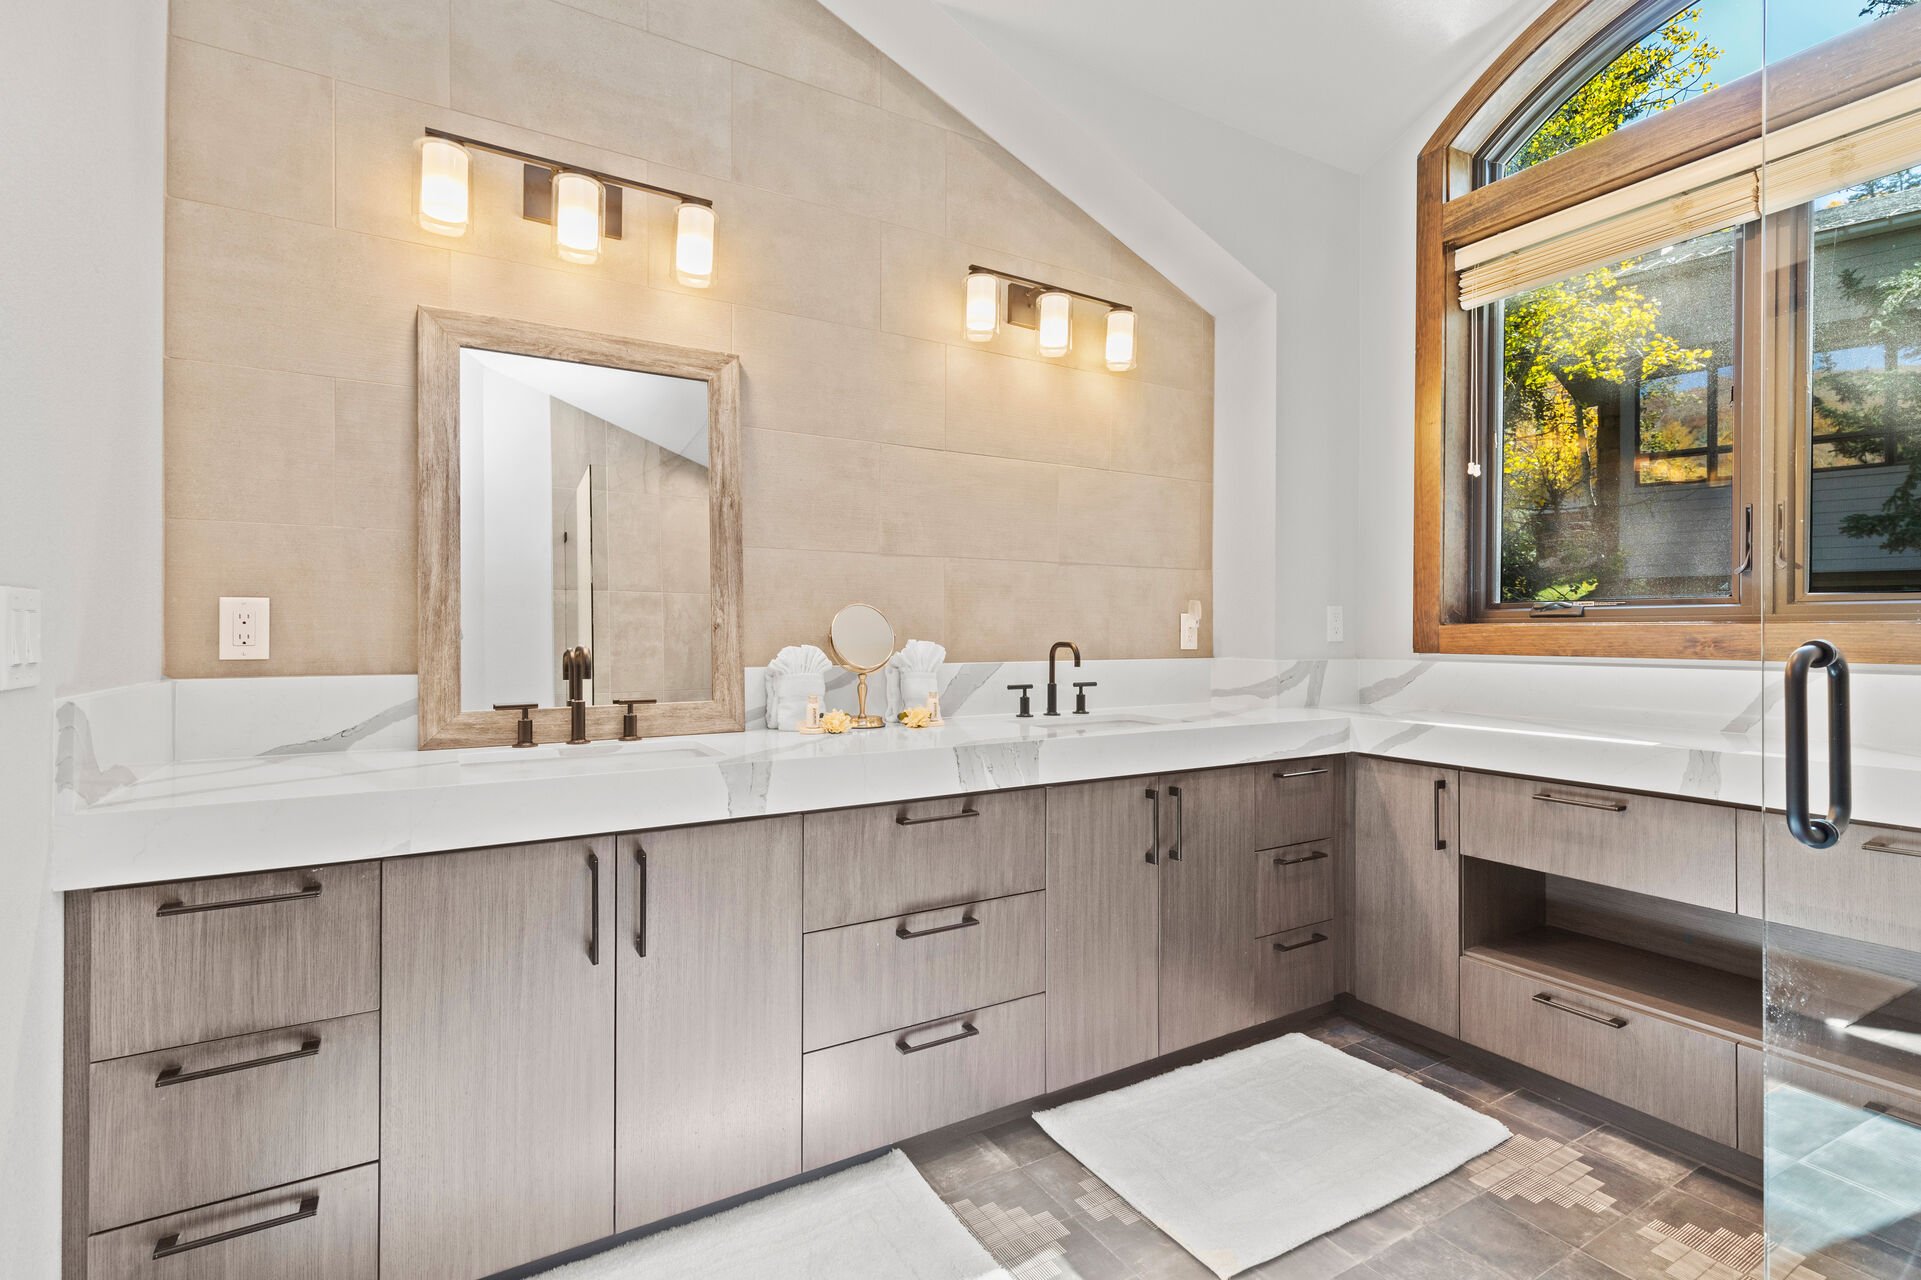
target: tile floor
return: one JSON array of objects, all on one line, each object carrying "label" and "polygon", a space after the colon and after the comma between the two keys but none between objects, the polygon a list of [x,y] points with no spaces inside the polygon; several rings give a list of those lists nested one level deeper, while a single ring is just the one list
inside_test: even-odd
[{"label": "tile floor", "polygon": [[[1622,1280],[1921,1280],[1921,1263],[1902,1248],[1867,1236],[1807,1258],[1777,1249],[1771,1265],[1763,1258],[1760,1197],[1756,1190],[1574,1111],[1388,1037],[1350,1019],[1334,1015],[1305,1029],[1308,1034],[1502,1119],[1515,1137],[1427,1188],[1245,1274],[1269,1280]],[[1211,1274],[1052,1141],[1031,1119],[1023,1117],[979,1131],[933,1135],[903,1147],[927,1180],[1016,1280],[1206,1280]]]}]

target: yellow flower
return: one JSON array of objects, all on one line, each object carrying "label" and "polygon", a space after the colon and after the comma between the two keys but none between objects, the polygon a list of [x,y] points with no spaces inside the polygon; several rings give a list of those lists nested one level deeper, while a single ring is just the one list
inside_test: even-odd
[{"label": "yellow flower", "polygon": [[835,710],[822,715],[821,726],[824,732],[831,734],[839,734],[847,732],[852,726],[853,718],[851,714],[840,710]]},{"label": "yellow flower", "polygon": [[905,709],[901,712],[899,718],[904,725],[911,729],[919,729],[927,727],[931,722],[932,717],[929,709],[923,706]]}]

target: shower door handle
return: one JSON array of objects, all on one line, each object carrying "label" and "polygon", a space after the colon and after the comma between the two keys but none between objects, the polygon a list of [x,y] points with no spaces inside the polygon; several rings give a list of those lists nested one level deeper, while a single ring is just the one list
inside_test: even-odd
[{"label": "shower door handle", "polygon": [[[1848,664],[1838,648],[1825,640],[1812,640],[1796,649],[1787,663],[1784,708],[1786,748],[1786,822],[1795,839],[1814,849],[1833,847],[1848,827],[1852,806],[1850,705]],[[1828,735],[1829,739],[1829,810],[1826,818],[1811,814],[1809,796],[1808,679],[1812,669],[1824,669],[1829,681]]]}]

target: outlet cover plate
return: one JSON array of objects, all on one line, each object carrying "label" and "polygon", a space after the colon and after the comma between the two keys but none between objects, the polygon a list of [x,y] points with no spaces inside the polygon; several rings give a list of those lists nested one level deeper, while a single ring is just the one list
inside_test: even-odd
[{"label": "outlet cover plate", "polygon": [[1330,643],[1341,643],[1345,640],[1344,607],[1339,605],[1329,605],[1326,611],[1326,640]]},{"label": "outlet cover plate", "polygon": [[0,691],[37,686],[39,682],[42,644],[41,593],[38,589],[15,587],[0,587]]},{"label": "outlet cover plate", "polygon": [[270,652],[270,599],[263,597],[221,597],[220,605],[219,658],[223,660],[267,660]]}]

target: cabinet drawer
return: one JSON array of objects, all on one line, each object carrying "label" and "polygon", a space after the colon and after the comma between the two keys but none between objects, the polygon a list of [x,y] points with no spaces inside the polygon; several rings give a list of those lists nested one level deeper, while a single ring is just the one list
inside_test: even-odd
[{"label": "cabinet drawer", "polygon": [[1289,931],[1334,917],[1334,844],[1330,839],[1257,851],[1255,869],[1257,933],[1262,936]]},{"label": "cabinet drawer", "polygon": [[373,1280],[377,1273],[378,1166],[371,1164],[93,1236],[87,1242],[87,1280],[339,1280]]},{"label": "cabinet drawer", "polygon": [[1461,1036],[1465,1041],[1729,1146],[1736,1144],[1736,1044],[1724,1040],[1466,955],[1461,960]]},{"label": "cabinet drawer", "polygon": [[1323,923],[1256,940],[1257,992],[1266,1019],[1279,1018],[1332,1001],[1337,991],[1336,964],[1340,939],[1332,922]]},{"label": "cabinet drawer", "polygon": [[366,1014],[96,1063],[89,1068],[89,1229],[98,1231],[373,1160],[378,1157],[379,1014]]},{"label": "cabinet drawer", "polygon": [[96,892],[91,899],[90,1059],[95,1061],[362,1012],[378,1007],[380,867],[377,863],[360,863]]},{"label": "cabinet drawer", "polygon": [[1038,790],[939,799],[806,815],[804,820],[805,886],[804,928],[810,931],[1039,890],[1045,888],[1044,793]]},{"label": "cabinet drawer", "polygon": [[1260,847],[1274,848],[1333,837],[1341,833],[1343,810],[1343,757],[1332,756],[1279,762],[1258,767],[1269,775],[1260,791],[1261,802],[1256,814]]},{"label": "cabinet drawer", "polygon": [[1913,951],[1921,951],[1921,833],[1853,824],[1834,847],[1817,852],[1791,838],[1782,819],[1770,814],[1766,819],[1765,900],[1767,918],[1777,923]]},{"label": "cabinet drawer", "polygon": [[1460,852],[1466,855],[1730,912],[1737,910],[1736,810],[1553,782],[1472,773],[1461,775]]},{"label": "cabinet drawer", "polygon": [[811,1169],[1040,1094],[1045,1089],[1045,996],[1035,996],[808,1054],[804,1058],[803,1165]]},{"label": "cabinet drawer", "polygon": [[804,938],[804,1048],[812,1050],[1041,992],[1045,984],[1045,894],[1033,893],[816,932]]}]

